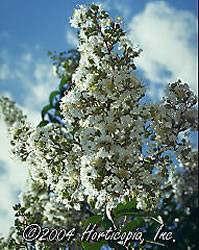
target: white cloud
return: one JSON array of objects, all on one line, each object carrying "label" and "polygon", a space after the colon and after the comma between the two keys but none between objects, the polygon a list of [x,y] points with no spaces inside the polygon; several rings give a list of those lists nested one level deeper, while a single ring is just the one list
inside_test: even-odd
[{"label": "white cloud", "polygon": [[29,63],[32,62],[32,58],[33,60],[32,55],[31,53],[24,53],[22,56],[22,60]]},{"label": "white cloud", "polygon": [[110,12],[114,10],[119,14],[123,16],[125,19],[130,13],[132,8],[127,3],[126,5],[123,1],[113,0],[101,0],[97,2],[97,4],[101,4],[104,10],[109,11],[110,11]]},{"label": "white cloud", "polygon": [[135,45],[143,49],[143,53],[137,61],[137,65],[143,70],[145,77],[155,83],[159,83],[164,85],[171,81],[174,81],[178,79],[189,83],[191,87],[195,90],[197,89],[197,51],[196,47],[193,47],[194,40],[196,40],[197,34],[197,19],[193,14],[187,11],[178,10],[172,7],[167,3],[163,1],[154,1],[147,4],[142,12],[133,17],[129,25],[129,37]]},{"label": "white cloud", "polygon": [[29,107],[33,108],[31,109],[41,110],[42,106],[48,103],[48,99],[50,92],[56,88],[58,84],[58,80],[53,73],[53,69],[50,65],[43,63],[36,63],[34,69],[32,73],[34,78],[32,79],[34,80],[29,80],[30,92],[30,93],[26,98],[24,102],[24,106]]},{"label": "white cloud", "polygon": [[25,167],[15,160],[11,158],[10,147],[8,139],[7,129],[5,123],[0,120],[0,167],[4,169],[4,171],[0,173],[0,202],[1,206],[0,209],[0,225],[4,225],[1,227],[0,234],[7,235],[9,228],[13,223],[14,214],[12,208],[15,203],[17,199],[16,194],[18,191],[23,189],[25,182],[27,173]]},{"label": "white cloud", "polygon": [[14,92],[18,91],[19,95],[23,95],[24,98],[21,100],[20,105],[25,108],[34,111],[40,111],[43,105],[47,104],[49,93],[57,87],[58,83],[58,78],[54,75],[53,68],[50,63],[46,61],[46,58],[34,58],[30,52],[23,53],[19,55],[17,61],[6,51],[5,55],[1,55],[1,59],[4,63],[0,65],[0,80],[2,85],[6,86],[7,92],[10,91],[11,95],[15,96]]},{"label": "white cloud", "polygon": [[[51,65],[42,58],[35,59],[31,53],[23,53],[18,56],[18,60],[16,61],[8,51],[1,51],[1,59],[3,62],[0,67],[0,80],[3,80],[1,84],[6,85],[6,90],[2,91],[4,95],[11,97],[16,96],[16,83],[19,87],[19,94],[23,95],[23,99],[18,106],[23,109],[24,113],[28,115],[28,119],[33,125],[37,125],[40,120],[40,112],[43,105],[47,104],[50,92],[56,88],[58,84],[58,80],[53,73]],[[10,226],[12,226],[14,221],[14,214],[12,208],[17,199],[16,194],[19,190],[22,190],[26,179],[26,168],[20,163],[15,160],[11,157],[9,141],[6,127],[0,118],[0,196],[0,224],[5,226],[0,228],[0,234],[7,235]]]},{"label": "white cloud", "polygon": [[10,69],[9,68],[7,64],[2,64],[0,68],[0,80],[4,80],[8,78],[9,76]]},{"label": "white cloud", "polygon": [[[117,1],[116,3],[115,1],[113,8],[114,6],[114,9],[120,13],[121,13],[121,14],[125,19],[128,15],[129,17],[129,15],[131,11],[131,6],[129,9],[129,6],[124,4],[122,1]],[[112,1],[111,2],[112,4]]]},{"label": "white cloud", "polygon": [[77,34],[73,31],[69,29],[70,30],[67,30],[65,38],[67,43],[69,43],[67,44],[75,48],[78,46],[78,38]]}]

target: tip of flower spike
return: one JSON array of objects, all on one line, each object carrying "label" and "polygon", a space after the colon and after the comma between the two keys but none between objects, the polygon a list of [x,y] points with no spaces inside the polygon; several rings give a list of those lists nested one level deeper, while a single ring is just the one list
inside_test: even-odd
[{"label": "tip of flower spike", "polygon": [[86,13],[88,9],[89,8],[83,5],[79,5],[78,8],[75,9],[71,18],[70,17],[70,21],[69,21],[71,25],[71,27],[77,28],[80,27],[81,23],[84,23],[86,20]]},{"label": "tip of flower spike", "polygon": [[122,23],[123,21],[123,17],[121,16],[117,16],[119,17],[116,17],[115,21],[118,23]]}]

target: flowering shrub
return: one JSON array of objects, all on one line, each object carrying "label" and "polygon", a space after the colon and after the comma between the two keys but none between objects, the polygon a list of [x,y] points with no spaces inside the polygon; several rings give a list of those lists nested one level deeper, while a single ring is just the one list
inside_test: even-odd
[{"label": "flowering shrub", "polygon": [[[21,193],[21,204],[15,206],[16,214],[15,228],[7,242],[2,240],[3,249],[14,249],[23,245],[28,249],[51,249],[52,244],[34,242],[28,245],[22,238],[22,233],[25,226],[37,222],[45,226],[55,226],[76,227],[81,233],[83,221],[93,214],[102,215],[106,209],[115,209],[120,204],[135,201],[134,209],[149,213],[157,208],[161,200],[174,195],[176,202],[185,202],[183,197],[191,195],[197,190],[196,181],[192,183],[192,174],[197,168],[196,154],[189,138],[190,133],[197,130],[197,111],[196,107],[197,99],[187,85],[178,81],[168,86],[167,95],[159,105],[144,103],[145,88],[135,75],[135,58],[140,55],[141,50],[136,50],[128,39],[122,28],[122,18],[111,19],[107,12],[97,5],[81,6],[75,10],[70,24],[79,30],[79,46],[75,56],[66,57],[62,54],[52,57],[55,62],[58,76],[62,79],[58,90],[50,94],[50,103],[42,109],[42,122],[36,127],[32,127],[18,108],[8,98],[0,97],[0,105],[4,119],[9,128],[10,139],[13,154],[24,162],[30,173],[27,189]],[[188,173],[186,178],[175,170],[178,164]],[[65,249],[64,244],[59,246],[55,244],[53,249]],[[185,186],[189,185],[189,191],[185,192]],[[80,247],[78,241],[76,247]]]}]

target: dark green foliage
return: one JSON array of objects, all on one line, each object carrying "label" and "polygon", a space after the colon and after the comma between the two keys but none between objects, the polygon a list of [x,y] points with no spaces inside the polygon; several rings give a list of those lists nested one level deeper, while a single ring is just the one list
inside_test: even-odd
[{"label": "dark green foliage", "polygon": [[[64,96],[65,92],[69,90],[71,88],[72,84],[72,75],[77,67],[79,62],[79,53],[75,50],[71,50],[67,52],[62,52],[58,54],[50,52],[48,53],[52,60],[56,68],[56,72],[59,78],[61,78],[58,88],[58,89],[51,92],[49,98],[49,104],[48,104],[42,108],[41,115],[42,121],[40,122],[38,126],[45,126],[49,123],[56,123],[64,125],[63,124],[63,118],[60,112],[60,101],[63,96]],[[64,70],[64,74],[60,74],[60,69],[62,66]]]}]

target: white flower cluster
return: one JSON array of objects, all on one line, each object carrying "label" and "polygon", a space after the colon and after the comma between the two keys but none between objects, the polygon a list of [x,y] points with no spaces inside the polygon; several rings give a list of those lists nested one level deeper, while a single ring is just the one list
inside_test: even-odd
[{"label": "white flower cluster", "polygon": [[[35,181],[34,182],[30,177],[27,181],[26,190],[20,194],[20,208],[16,213],[17,217],[15,221],[15,227],[12,227],[10,231],[9,237],[4,239],[0,239],[0,248],[7,250],[13,250],[24,247],[23,231],[26,226],[37,223],[44,228],[48,227],[50,229],[59,227],[68,230],[72,228],[76,228],[77,232],[81,232],[81,222],[87,219],[88,215],[83,211],[77,211],[73,209],[68,210],[63,203],[58,202],[55,198],[55,194],[49,190],[47,193],[48,187],[41,182]],[[33,243],[32,248],[36,250],[44,249],[53,249],[53,242],[52,247],[46,248],[46,242],[41,242],[37,241]],[[18,225],[21,224],[22,230],[20,232]],[[59,248],[60,250],[66,247],[63,242],[63,246]],[[22,212],[21,216],[18,214]]]},{"label": "white flower cluster", "polygon": [[134,75],[134,57],[139,55],[131,46],[124,33],[119,22],[111,20],[106,12],[96,5],[92,4],[90,8],[80,6],[75,12],[71,23],[80,28],[80,61],[79,66],[73,76],[73,84],[71,89],[63,98],[61,102],[62,113],[65,119],[66,129],[60,126],[51,124],[44,127],[33,129],[24,122],[19,126],[11,129],[13,152],[27,163],[31,177],[37,182],[42,183],[54,194],[56,202],[64,204],[66,208],[79,210],[81,202],[86,201],[97,210],[104,209],[106,205],[112,207],[126,199],[137,198],[139,208],[152,208],[159,195],[158,184],[162,180],[161,175],[155,177],[151,172],[151,168],[143,161],[138,159],[142,152],[143,139],[145,128],[145,121],[149,113],[146,107],[139,104],[139,100],[144,96],[144,88]]},{"label": "white flower cluster", "polygon": [[[106,12],[99,6],[94,5],[89,8],[81,6],[75,11],[71,21],[72,26],[76,28],[80,28],[79,38],[80,44],[78,49],[80,53],[80,59],[79,66],[73,76],[73,88],[62,98],[61,107],[63,116],[67,125],[67,130],[73,137],[73,146],[72,151],[68,154],[74,154],[73,162],[67,164],[61,178],[57,185],[61,187],[60,194],[63,193],[63,189],[67,186],[71,198],[83,198],[86,196],[89,203],[94,203],[96,209],[104,208],[105,205],[114,206],[123,201],[127,198],[134,197],[139,201],[139,208],[145,208],[149,205],[153,204],[154,197],[158,198],[159,192],[156,185],[161,182],[161,178],[151,174],[150,170],[145,167],[142,161],[138,162],[138,158],[141,154],[142,143],[142,139],[144,132],[145,120],[148,114],[148,110],[144,107],[137,104],[144,94],[144,88],[133,74],[134,66],[133,60],[138,54],[132,47],[121,27],[121,22],[111,20]],[[74,187],[72,190],[68,187]]]},{"label": "white flower cluster", "polygon": [[[21,125],[10,130],[12,136],[13,152],[27,163],[32,179],[46,186],[54,195],[55,202],[62,203],[69,210],[73,208],[80,211],[80,203],[86,201],[97,210],[103,209],[107,206],[113,207],[127,199],[135,198],[137,202],[137,207],[143,209],[153,208],[160,195],[160,188],[166,175],[169,162],[164,157],[158,158],[153,156],[158,149],[158,143],[151,139],[147,139],[146,133],[152,134],[146,128],[146,122],[153,111],[145,105],[141,105],[139,101],[144,95],[144,89],[142,85],[133,74],[134,67],[134,58],[140,54],[133,49],[121,27],[121,23],[111,20],[106,12],[96,5],[91,5],[90,9],[82,6],[75,11],[71,22],[73,26],[80,28],[80,43],[79,47],[80,57],[79,66],[73,76],[72,87],[61,100],[61,108],[65,121],[65,128],[61,126],[50,124],[44,127],[31,128],[26,123],[24,118]],[[148,150],[148,155],[143,156],[143,144]],[[162,114],[157,122],[159,127]]]},{"label": "white flower cluster", "polygon": [[14,125],[18,126],[18,124],[24,122],[24,121],[26,118],[27,117],[23,115],[22,111],[18,108],[16,107],[15,103],[8,98],[9,97],[0,96],[0,115],[2,114],[4,119],[6,123],[9,127]]},{"label": "white flower cluster", "polygon": [[[27,164],[31,179],[31,184],[23,194],[21,200],[22,204],[32,216],[33,221],[40,213],[42,223],[52,225],[79,226],[89,213],[101,212],[108,208],[116,207],[119,203],[132,199],[136,200],[138,209],[148,210],[153,208],[157,203],[164,189],[165,179],[172,184],[176,195],[180,199],[186,196],[182,186],[192,181],[192,172],[196,173],[196,167],[191,168],[190,163],[196,163],[196,157],[190,145],[188,152],[186,141],[180,137],[180,133],[185,133],[191,129],[197,130],[196,111],[194,107],[196,99],[186,84],[174,83],[170,85],[168,96],[161,105],[143,105],[141,101],[145,94],[144,87],[134,74],[135,65],[134,60],[139,54],[128,40],[121,26],[121,19],[112,20],[107,13],[99,6],[93,4],[89,7],[80,6],[75,11],[71,20],[72,27],[79,28],[79,48],[80,58],[79,65],[72,77],[72,84],[61,100],[60,106],[64,124],[56,124],[50,123],[46,126],[33,128],[26,122],[26,118],[18,108],[8,98],[0,97],[0,107],[8,126],[11,138],[12,150],[14,154]],[[182,162],[188,173],[186,180],[181,179],[177,182],[176,177],[172,172],[175,167],[175,162],[171,160],[171,151],[176,152],[176,159]],[[195,193],[195,181],[188,193]],[[40,243],[35,249],[43,249]],[[81,207],[86,204],[86,211]]]}]

